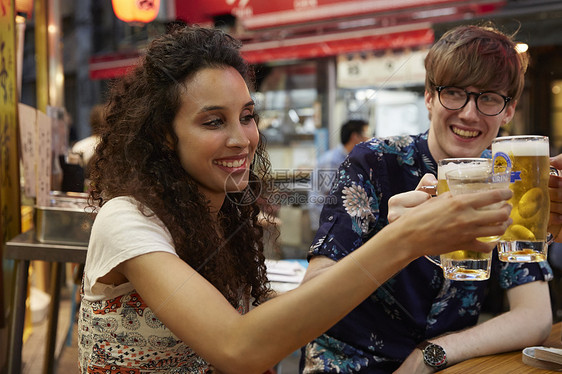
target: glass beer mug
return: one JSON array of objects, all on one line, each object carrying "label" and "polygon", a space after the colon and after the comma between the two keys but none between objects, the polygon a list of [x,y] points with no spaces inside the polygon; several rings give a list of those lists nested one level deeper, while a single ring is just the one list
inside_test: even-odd
[{"label": "glass beer mug", "polygon": [[499,241],[497,247],[500,260],[507,262],[535,262],[547,260],[547,227],[549,218],[550,204],[548,185],[550,171],[549,154],[549,141],[547,136],[510,136],[495,138],[492,143],[492,151],[494,159],[494,167],[500,167],[511,166],[511,182],[510,187],[514,196],[509,200],[513,208],[510,216],[513,221]]},{"label": "glass beer mug", "polygon": [[[507,188],[509,176],[505,177],[502,184],[493,179],[494,175],[492,160],[484,158],[449,158],[438,161],[438,174],[437,195],[451,190],[454,195],[459,194],[489,190],[495,188]],[[492,254],[465,250],[457,250],[437,256],[425,256],[431,261],[442,268],[445,278],[453,280],[464,280],[469,281],[489,279],[490,274]],[[489,242],[500,238],[479,238],[479,240]]]}]

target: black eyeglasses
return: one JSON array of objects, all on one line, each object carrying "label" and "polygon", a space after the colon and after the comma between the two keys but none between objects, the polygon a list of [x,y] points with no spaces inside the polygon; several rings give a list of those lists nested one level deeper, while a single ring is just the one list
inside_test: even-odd
[{"label": "black eyeglasses", "polygon": [[492,91],[478,92],[480,93],[470,92],[463,88],[448,86],[437,86],[436,88],[441,105],[447,109],[452,110],[459,110],[465,107],[469,101],[470,95],[474,95],[477,110],[481,113],[487,116],[495,116],[501,113],[512,98],[500,94]]}]

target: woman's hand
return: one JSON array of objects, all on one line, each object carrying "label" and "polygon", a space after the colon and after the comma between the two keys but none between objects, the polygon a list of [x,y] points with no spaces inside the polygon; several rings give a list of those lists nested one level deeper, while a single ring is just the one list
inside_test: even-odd
[{"label": "woman's hand", "polygon": [[[512,207],[506,202],[493,209],[479,209],[485,206],[508,200],[513,194],[508,188],[495,190],[454,196],[448,192],[433,198],[428,198],[422,203],[413,207],[408,207],[403,195],[399,200],[402,215],[394,214],[399,217],[388,228],[395,227],[400,235],[402,241],[420,256],[427,255],[436,255],[453,250],[471,250],[484,252],[492,250],[495,244],[480,242],[475,238],[489,236],[502,235],[511,222],[509,215]],[[408,197],[416,197],[411,193]],[[399,210],[395,207],[395,213]]]},{"label": "woman's hand", "polygon": [[435,193],[431,193],[435,190],[437,184],[437,180],[434,175],[428,173],[423,176],[418,185],[414,191],[410,191],[392,196],[389,200],[388,205],[389,210],[387,215],[389,222],[395,221],[407,211],[412,208],[417,206],[428,200]]},{"label": "woman's hand", "polygon": [[[562,242],[562,176],[550,175],[549,183],[550,205],[550,214],[548,230],[553,236],[556,242]],[[550,165],[559,170],[562,170],[562,154],[559,154],[558,156],[551,158]]]}]

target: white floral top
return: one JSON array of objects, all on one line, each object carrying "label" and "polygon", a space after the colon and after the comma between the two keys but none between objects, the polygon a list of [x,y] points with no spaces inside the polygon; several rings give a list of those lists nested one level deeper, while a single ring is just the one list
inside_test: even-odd
[{"label": "white floral top", "polygon": [[115,299],[93,302],[83,300],[80,309],[78,338],[80,347],[79,358],[82,373],[153,373],[157,372],[168,373],[204,373],[211,372],[207,363],[194,352],[168,329],[159,320],[136,292],[131,292]]}]

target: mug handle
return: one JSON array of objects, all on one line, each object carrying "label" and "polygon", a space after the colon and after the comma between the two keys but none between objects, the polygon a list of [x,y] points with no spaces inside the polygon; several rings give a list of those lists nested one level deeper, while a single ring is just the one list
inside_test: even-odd
[{"label": "mug handle", "polygon": [[436,197],[437,195],[437,185],[425,185],[427,186],[423,186],[419,187],[419,191],[425,192],[432,196],[432,197]]},{"label": "mug handle", "polygon": [[430,261],[432,263],[442,268],[442,266],[440,262],[440,256],[432,255],[425,255],[424,257]]},{"label": "mug handle", "polygon": [[[419,190],[427,193],[433,197],[437,197],[437,185],[428,185],[426,186],[420,186]],[[440,267],[441,267],[440,258],[440,256],[430,255],[425,255],[424,257],[434,264]]]},{"label": "mug handle", "polygon": [[[561,171],[552,166],[550,166],[550,170],[549,174],[552,175],[557,176],[561,176]],[[552,233],[548,232],[547,233],[546,244],[549,245],[553,243],[554,241],[554,237]]]}]

